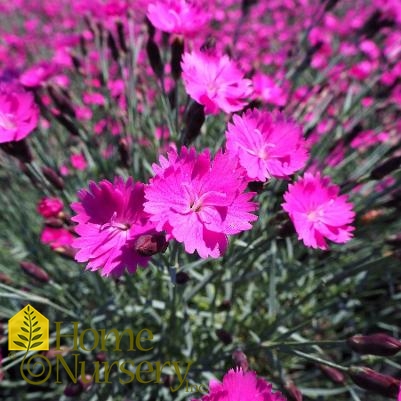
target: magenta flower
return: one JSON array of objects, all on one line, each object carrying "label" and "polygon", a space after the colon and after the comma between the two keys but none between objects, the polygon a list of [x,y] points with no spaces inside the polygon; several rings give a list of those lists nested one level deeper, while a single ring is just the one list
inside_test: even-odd
[{"label": "magenta flower", "polygon": [[215,380],[211,380],[209,384],[209,393],[201,398],[201,401],[286,401],[280,392],[272,392],[272,385],[261,378],[257,377],[256,372],[244,372],[240,369],[236,370],[230,369],[224,377],[222,382]]},{"label": "magenta flower", "polygon": [[149,258],[141,255],[135,250],[135,242],[142,234],[154,233],[154,225],[149,222],[148,215],[143,211],[144,193],[144,185],[140,183],[135,183],[129,178],[126,183],[121,177],[116,177],[113,183],[103,179],[98,185],[92,181],[89,185],[89,190],[83,189],[78,193],[79,201],[71,205],[72,209],[78,214],[71,219],[79,224],[74,229],[79,236],[71,245],[79,250],[74,258],[79,262],[88,262],[87,269],[94,271],[100,270],[103,276],[113,275],[118,276],[127,268],[130,273],[134,273],[138,265],[143,267],[147,265]]},{"label": "magenta flower", "polygon": [[352,209],[353,205],[347,201],[347,196],[343,195],[339,196],[339,187],[332,184],[329,177],[320,177],[320,174],[305,173],[304,177],[297,181],[295,184],[289,185],[288,191],[284,195],[285,203],[282,204],[283,208],[289,215],[293,223],[298,234],[298,238],[303,241],[306,246],[314,248],[327,249],[325,238],[337,243],[345,243],[351,239],[354,227],[350,225],[353,221],[355,214]]},{"label": "magenta flower", "polygon": [[74,240],[74,236],[66,229],[62,227],[58,228],[58,227],[46,227],[42,231],[40,239],[43,244],[49,244],[52,249],[56,249],[60,247],[68,246],[72,244]]},{"label": "magenta flower", "polygon": [[1,84],[0,89],[0,143],[19,141],[27,136],[37,127],[39,115],[39,111],[34,101],[34,99],[31,93],[27,92],[22,88],[14,84]]},{"label": "magenta flower", "polygon": [[148,5],[147,16],[153,26],[162,31],[172,33],[183,35],[189,37],[200,31],[210,18],[210,14],[206,11],[207,9],[201,5],[199,1],[181,0],[155,0]]},{"label": "magenta flower", "polygon": [[58,198],[50,198],[46,197],[41,199],[37,206],[37,210],[39,214],[45,218],[56,217],[57,217],[59,213],[63,210],[63,205],[64,207],[62,200]]},{"label": "magenta flower", "polygon": [[292,121],[285,119],[282,114],[273,114],[255,109],[249,110],[240,116],[236,115],[233,116],[233,123],[229,123],[226,133],[227,142],[226,147],[229,153],[238,157],[240,164],[247,171],[248,177],[252,180],[264,181],[273,177],[282,178],[292,174],[298,170],[304,167],[307,159],[307,154],[301,126]]},{"label": "magenta flower", "polygon": [[190,53],[184,53],[181,65],[183,73],[182,74],[186,91],[193,99],[205,107],[205,114],[217,114],[220,110],[229,113],[241,110],[247,103],[245,99],[252,93],[251,81],[248,79],[244,79],[244,75],[236,65],[226,54],[219,57],[210,53],[202,52],[192,52]]},{"label": "magenta flower", "polygon": [[254,193],[244,193],[246,185],[243,174],[236,161],[221,152],[217,153],[214,160],[210,161],[210,152],[206,150],[199,154],[192,148],[188,150],[184,146],[179,156],[175,150],[171,150],[167,158],[160,157],[160,166],[154,165],[153,169],[156,175],[145,190],[145,197],[147,201],[144,205],[144,210],[151,215],[150,220],[155,223],[158,231],[165,231],[169,238],[173,238],[184,245],[186,251],[191,254],[196,250],[203,259],[209,256],[216,258],[222,255],[227,247],[227,235],[232,235],[251,228],[251,223],[257,219],[256,215],[249,213],[256,209],[256,204],[250,200]]}]

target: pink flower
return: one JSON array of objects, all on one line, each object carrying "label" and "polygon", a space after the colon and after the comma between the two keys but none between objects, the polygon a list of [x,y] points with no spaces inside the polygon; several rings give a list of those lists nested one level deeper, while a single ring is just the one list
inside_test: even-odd
[{"label": "pink flower", "polygon": [[162,31],[172,33],[185,35],[185,36],[189,37],[200,31],[205,24],[210,18],[210,14],[206,11],[207,9],[200,4],[200,1],[180,0],[157,0],[150,3],[147,10],[147,16],[153,26]]},{"label": "pink flower", "polygon": [[268,103],[278,106],[284,106],[287,101],[287,93],[269,76],[260,72],[257,72],[252,79],[254,91],[253,97],[257,99],[260,99]]},{"label": "pink flower", "polygon": [[49,227],[45,226],[41,234],[41,242],[45,244],[49,244],[53,250],[54,249],[67,245],[71,245],[73,243],[74,237],[71,232],[64,228],[59,228]]},{"label": "pink flower", "polygon": [[295,184],[289,185],[288,191],[284,195],[285,203],[282,204],[283,208],[289,215],[293,223],[298,234],[298,238],[303,241],[306,246],[314,248],[327,249],[325,238],[337,243],[345,243],[351,239],[354,228],[350,225],[354,218],[355,214],[352,209],[353,205],[347,202],[347,196],[343,195],[339,196],[339,187],[332,184],[329,177],[320,177],[319,173],[315,175],[309,173],[305,173],[304,177],[298,180]]},{"label": "pink flower", "polygon": [[103,179],[98,185],[92,181],[89,185],[89,190],[83,189],[78,193],[79,201],[71,204],[72,209],[78,214],[71,219],[79,224],[74,229],[79,236],[72,245],[79,250],[74,258],[79,262],[88,262],[87,269],[94,271],[100,270],[103,276],[113,275],[120,276],[126,267],[130,273],[134,273],[138,265],[146,268],[149,258],[142,256],[135,250],[135,242],[143,234],[154,233],[154,225],[148,221],[148,215],[143,211],[144,193],[144,185],[140,183],[134,183],[130,177],[126,182],[120,177],[116,177],[113,183]]},{"label": "pink flower", "polygon": [[218,152],[213,161],[210,160],[210,151],[206,150],[199,154],[192,148],[188,150],[184,146],[179,154],[173,149],[168,154],[168,158],[160,157],[160,166],[153,164],[153,169],[156,175],[145,190],[145,211],[151,214],[150,220],[156,224],[157,231],[166,231],[169,238],[173,238],[184,245],[186,251],[191,254],[196,250],[203,259],[209,256],[216,258],[223,254],[227,247],[227,235],[232,235],[251,228],[251,223],[258,218],[249,212],[256,210],[256,204],[250,201],[254,193],[244,193],[246,185],[243,174],[236,161],[232,159],[222,152]]},{"label": "pink flower", "polygon": [[231,59],[226,55],[218,57],[209,53],[201,52],[192,52],[190,53],[184,53],[181,65],[183,71],[182,75],[187,93],[200,104],[205,105],[205,114],[217,114],[220,109],[227,113],[234,112],[242,109],[248,103],[244,100],[252,93],[251,81],[243,78],[244,75]]},{"label": "pink flower", "polygon": [[12,84],[1,84],[0,89],[0,143],[19,141],[27,136],[37,127],[39,115],[39,111],[34,101],[34,99],[31,93],[27,92],[19,86]]},{"label": "pink flower", "polygon": [[307,158],[307,154],[301,126],[289,120],[286,120],[282,114],[273,114],[255,109],[247,111],[240,116],[235,114],[233,117],[233,123],[229,123],[227,129],[226,134],[227,142],[226,146],[229,153],[238,157],[240,164],[247,171],[248,177],[252,180],[264,181],[273,177],[283,178],[291,174],[304,167]]},{"label": "pink flower", "polygon": [[50,79],[52,76],[56,74],[58,68],[53,64],[46,62],[42,62],[33,66],[25,71],[20,77],[20,82],[23,86],[31,88],[31,87],[35,87],[39,86],[43,83]]},{"label": "pink flower", "polygon": [[63,201],[58,198],[48,198],[46,197],[41,199],[41,200],[38,204],[37,209],[38,213],[45,218],[56,217],[63,209]]},{"label": "pink flower", "polygon": [[70,157],[71,166],[78,170],[82,171],[86,169],[87,167],[87,162],[85,158],[82,154],[72,154]]},{"label": "pink flower", "polygon": [[285,401],[285,399],[280,392],[272,392],[272,385],[261,378],[257,377],[256,372],[244,372],[240,369],[236,370],[230,369],[224,377],[222,382],[215,380],[211,380],[209,384],[209,393],[201,398],[202,401],[274,401]]}]

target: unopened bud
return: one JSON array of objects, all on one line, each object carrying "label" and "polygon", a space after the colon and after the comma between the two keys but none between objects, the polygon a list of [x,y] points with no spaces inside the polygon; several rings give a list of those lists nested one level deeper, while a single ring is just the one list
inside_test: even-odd
[{"label": "unopened bud", "polygon": [[77,252],[77,249],[73,248],[72,247],[68,245],[64,245],[53,249],[53,251],[54,251],[66,259],[73,260],[75,260],[75,256]]},{"label": "unopened bud", "polygon": [[21,139],[23,140],[10,142],[0,144],[0,148],[6,153],[16,158],[23,163],[30,163],[32,160],[32,155],[29,147],[25,139]]},{"label": "unopened bud", "polygon": [[384,333],[376,333],[378,334],[366,335],[355,335],[347,339],[347,343],[350,348],[354,351],[360,354],[365,354],[381,356],[392,356],[398,353],[401,349],[401,341],[391,336]]},{"label": "unopened bud", "polygon": [[31,262],[26,261],[22,261],[21,263],[20,261],[20,266],[27,274],[36,279],[39,281],[46,283],[49,281],[49,275],[42,268]]},{"label": "unopened bud", "polygon": [[62,95],[56,88],[50,85],[49,87],[48,85],[48,92],[50,96],[53,100],[55,104],[62,114],[65,114],[75,118],[76,113],[74,107],[71,102],[67,97]]},{"label": "unopened bud", "polygon": [[119,140],[118,147],[118,151],[120,156],[120,160],[123,167],[129,167],[130,162],[129,145],[127,138],[122,138]]},{"label": "unopened bud", "polygon": [[351,367],[349,370],[349,375],[353,382],[358,386],[362,388],[387,397],[396,398],[398,392],[400,381],[393,377],[381,374],[369,368],[365,367]]},{"label": "unopened bud", "polygon": [[60,219],[56,217],[50,217],[52,218],[47,218],[44,222],[46,226],[54,228],[59,228],[63,227],[64,223],[63,220]]},{"label": "unopened bud", "polygon": [[146,48],[149,61],[152,69],[156,76],[160,79],[163,77],[164,69],[163,63],[160,54],[159,49],[157,45],[152,38],[149,38],[147,42]]},{"label": "unopened bud", "polygon": [[243,372],[247,372],[249,369],[249,364],[247,358],[247,357],[244,352],[238,349],[233,352],[232,357],[235,365],[243,370]]},{"label": "unopened bud", "polygon": [[183,140],[183,144],[187,146],[192,142],[200,135],[200,131],[203,124],[205,120],[204,106],[203,106],[196,102],[193,102],[186,113],[185,120],[186,127],[185,128],[182,135]]},{"label": "unopened bud", "polygon": [[64,182],[62,178],[52,169],[49,167],[46,167],[46,166],[42,168],[42,172],[43,174],[46,178],[56,189],[61,190],[64,188]]},{"label": "unopened bud", "polygon": [[64,390],[64,395],[68,397],[75,397],[81,394],[83,390],[83,386],[81,382],[79,381],[76,382],[78,383],[71,383],[67,384]]},{"label": "unopened bud", "polygon": [[218,306],[218,310],[221,311],[227,311],[231,310],[232,304],[230,300],[223,300],[221,304]]},{"label": "unopened bud", "polygon": [[109,48],[111,52],[112,57],[114,60],[114,61],[118,62],[119,58],[119,50],[117,46],[116,42],[113,35],[110,31],[108,31],[107,36],[107,43]]},{"label": "unopened bud", "polygon": [[13,283],[12,282],[12,279],[7,275],[4,273],[0,272],[0,283],[9,284]]},{"label": "unopened bud", "polygon": [[62,125],[65,127],[70,134],[76,136],[80,136],[79,130],[78,129],[65,115],[61,114],[55,114],[53,113],[54,118]]},{"label": "unopened bud", "polygon": [[289,401],[302,401],[303,399],[302,393],[300,391],[295,385],[292,381],[288,381],[284,386],[288,396]]},{"label": "unopened bud", "polygon": [[176,80],[176,81],[180,78],[182,70],[181,66],[181,62],[182,56],[184,52],[184,42],[182,38],[178,37],[176,37],[173,42],[171,48],[171,72],[174,80]]},{"label": "unopened bud", "polygon": [[232,336],[230,333],[223,329],[217,329],[215,332],[218,338],[226,345],[231,344],[233,340]]},{"label": "unopened bud", "polygon": [[380,179],[389,174],[395,170],[400,168],[401,166],[401,156],[396,156],[387,160],[383,163],[378,166],[374,169],[373,170],[370,175],[372,179]]},{"label": "unopened bud", "polygon": [[151,256],[158,253],[164,253],[168,247],[168,243],[165,238],[165,234],[146,234],[140,236],[135,243],[135,250],[142,256]]},{"label": "unopened bud", "polygon": [[343,384],[345,381],[345,377],[343,373],[337,369],[330,367],[329,366],[320,364],[321,365],[318,365],[320,370],[333,382],[337,384]]},{"label": "unopened bud", "polygon": [[176,284],[178,284],[182,285],[186,283],[190,280],[190,276],[185,272],[179,271],[181,272],[177,272],[176,275],[175,280]]},{"label": "unopened bud", "polygon": [[57,355],[65,356],[69,353],[70,349],[69,347],[63,345],[58,348],[52,347],[54,348],[51,348],[47,351],[45,353],[46,358],[47,358],[51,360],[55,359]]},{"label": "unopened bud", "polygon": [[384,209],[373,209],[364,213],[360,218],[361,222],[365,224],[368,224],[373,222],[385,214],[385,213]]},{"label": "unopened bud", "polygon": [[117,34],[119,45],[121,49],[124,53],[127,53],[128,52],[128,48],[125,39],[124,25],[123,25],[122,21],[118,20],[116,23],[117,29]]}]

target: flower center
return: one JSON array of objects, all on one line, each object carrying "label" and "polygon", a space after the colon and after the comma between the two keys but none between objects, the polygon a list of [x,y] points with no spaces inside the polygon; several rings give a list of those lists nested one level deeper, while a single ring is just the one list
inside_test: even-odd
[{"label": "flower center", "polygon": [[14,115],[11,113],[5,113],[0,111],[0,127],[6,130],[12,130],[16,128],[16,124],[14,122]]},{"label": "flower center", "polygon": [[308,220],[312,222],[317,222],[323,217],[324,213],[324,211],[322,210],[313,210],[309,212],[308,211],[307,216]]},{"label": "flower center", "polygon": [[117,215],[117,214],[118,213],[114,212],[109,222],[108,222],[104,224],[100,227],[99,231],[102,231],[106,229],[116,229],[122,231],[127,231],[131,228],[131,224],[129,223],[124,223],[116,221]]}]

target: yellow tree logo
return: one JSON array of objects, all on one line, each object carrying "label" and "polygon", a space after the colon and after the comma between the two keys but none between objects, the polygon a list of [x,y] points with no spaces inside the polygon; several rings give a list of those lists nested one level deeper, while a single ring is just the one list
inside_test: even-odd
[{"label": "yellow tree logo", "polygon": [[49,322],[47,318],[30,305],[29,304],[11,318],[8,325],[8,346],[9,350],[19,351],[20,350],[28,351],[43,350],[49,350]]}]

